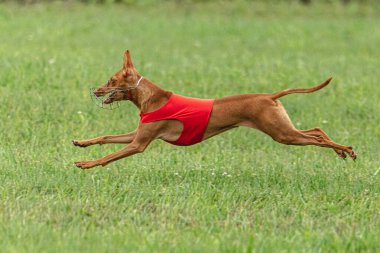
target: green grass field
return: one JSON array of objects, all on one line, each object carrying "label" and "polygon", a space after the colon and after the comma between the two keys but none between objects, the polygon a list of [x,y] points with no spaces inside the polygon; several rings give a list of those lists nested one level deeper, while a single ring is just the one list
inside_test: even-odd
[{"label": "green grass field", "polygon": [[[379,252],[380,218],[380,119],[380,60],[380,17],[374,6],[338,5],[304,7],[284,4],[275,6],[238,2],[234,4],[191,4],[179,5],[168,3],[152,6],[55,4],[24,6],[0,4],[0,252],[300,252]],[[124,103],[118,110],[108,111],[97,108],[90,100],[88,89],[103,83],[122,66],[122,55],[125,49],[130,49],[137,69],[145,76],[166,89],[184,95],[208,98],[243,93],[268,93],[291,87],[310,87],[331,76],[335,77],[329,86],[315,94],[287,96],[281,99],[296,126],[302,129],[320,126],[337,142],[354,147],[359,155],[356,162],[340,160],[333,151],[321,148],[285,146],[254,130],[243,128],[233,130],[194,146],[183,148],[156,141],[144,153],[84,172],[73,165],[74,161],[100,158],[123,147],[115,145],[96,146],[82,149],[72,146],[71,140],[132,131],[139,122],[138,112],[132,104]]]}]

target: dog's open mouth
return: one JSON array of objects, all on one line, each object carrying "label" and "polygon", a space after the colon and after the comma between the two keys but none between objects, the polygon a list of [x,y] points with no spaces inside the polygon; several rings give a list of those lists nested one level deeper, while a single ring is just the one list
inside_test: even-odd
[{"label": "dog's open mouth", "polygon": [[119,107],[119,105],[118,101],[114,101],[114,100],[116,97],[116,95],[117,91],[112,91],[109,93],[103,96],[98,96],[94,93],[95,89],[91,89],[90,94],[91,97],[93,102],[98,106],[104,109],[108,109],[111,110],[115,109]]},{"label": "dog's open mouth", "polygon": [[112,103],[115,97],[116,91],[113,91],[109,93],[110,94],[105,95],[105,97],[103,101],[104,104],[108,104]]}]

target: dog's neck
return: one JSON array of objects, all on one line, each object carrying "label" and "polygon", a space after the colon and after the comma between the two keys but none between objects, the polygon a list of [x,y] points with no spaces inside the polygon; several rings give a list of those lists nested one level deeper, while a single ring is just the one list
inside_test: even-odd
[{"label": "dog's neck", "polygon": [[147,79],[143,78],[140,83],[138,87],[131,92],[131,97],[128,99],[132,102],[140,109],[140,113],[144,113],[156,110],[160,108],[161,106],[165,104],[170,97],[172,93],[164,90]]}]

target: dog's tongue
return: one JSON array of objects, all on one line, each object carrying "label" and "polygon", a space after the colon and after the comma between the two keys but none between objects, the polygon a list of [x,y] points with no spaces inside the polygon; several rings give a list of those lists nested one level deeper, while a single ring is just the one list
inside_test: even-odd
[{"label": "dog's tongue", "polygon": [[104,104],[110,104],[112,102],[112,98],[110,97],[108,97],[105,101],[104,99]]},{"label": "dog's tongue", "polygon": [[102,103],[107,104],[108,104],[112,103],[113,99],[113,97],[114,93],[112,92],[106,95],[107,97],[103,100],[104,102]]}]

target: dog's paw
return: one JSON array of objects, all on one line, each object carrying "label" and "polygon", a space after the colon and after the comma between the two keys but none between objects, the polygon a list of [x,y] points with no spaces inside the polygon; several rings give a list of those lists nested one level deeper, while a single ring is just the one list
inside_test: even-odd
[{"label": "dog's paw", "polygon": [[77,161],[76,163],[75,161],[75,166],[82,169],[88,169],[99,165],[96,162],[92,161]]},{"label": "dog's paw", "polygon": [[76,140],[72,140],[72,142],[74,146],[83,147],[87,147],[88,145],[81,141]]},{"label": "dog's paw", "polygon": [[353,158],[351,159],[355,161],[357,158],[357,154],[353,149],[352,151],[352,146],[351,148],[350,157]]},{"label": "dog's paw", "polygon": [[344,151],[337,150],[334,152],[336,152],[338,156],[344,160],[348,157],[347,156]]}]

